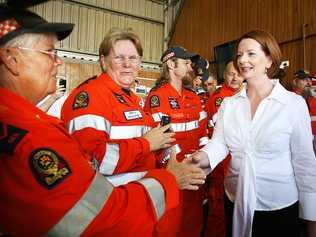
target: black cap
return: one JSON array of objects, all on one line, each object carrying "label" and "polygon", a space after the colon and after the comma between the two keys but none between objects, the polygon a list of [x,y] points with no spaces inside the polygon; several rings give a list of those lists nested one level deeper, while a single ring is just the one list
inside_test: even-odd
[{"label": "black cap", "polygon": [[309,72],[309,71],[303,69],[299,69],[298,71],[294,73],[295,78],[300,79],[308,79],[312,77]]},{"label": "black cap", "polygon": [[169,48],[162,54],[161,61],[163,63],[169,60],[170,59],[175,57],[176,58],[186,59],[190,59],[198,54],[194,53],[191,53],[187,51],[183,47],[175,46],[174,46]]},{"label": "black cap", "polygon": [[[61,40],[67,37],[71,32],[73,30],[74,24],[66,23],[49,23],[44,19],[36,14],[30,11],[16,6],[14,1],[8,1],[8,5],[2,4],[0,6],[0,45],[1,45],[18,36],[25,33],[56,33],[58,40]],[[27,1],[25,1],[29,3],[23,6],[23,7],[32,5],[32,2],[34,3],[33,5],[37,4],[44,1],[34,1]]]},{"label": "black cap", "polygon": [[203,58],[199,55],[197,55],[192,58],[191,59],[192,63],[192,67],[196,75],[201,76],[202,80],[202,81],[206,81],[208,79],[209,75],[208,68],[209,68],[209,64],[207,60]]}]

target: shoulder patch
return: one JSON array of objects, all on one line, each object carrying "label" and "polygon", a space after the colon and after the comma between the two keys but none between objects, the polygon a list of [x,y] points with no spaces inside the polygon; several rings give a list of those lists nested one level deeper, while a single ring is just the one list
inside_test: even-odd
[{"label": "shoulder patch", "polygon": [[221,97],[217,97],[219,98],[216,98],[215,102],[215,106],[218,107],[220,106],[223,100]]},{"label": "shoulder patch", "polygon": [[154,95],[150,97],[150,107],[152,108],[161,106],[160,105],[160,101],[158,96],[156,95]]},{"label": "shoulder patch", "polygon": [[28,132],[28,131],[11,125],[0,122],[0,153],[5,153],[11,155],[12,155],[15,149],[15,148],[23,138]]},{"label": "shoulder patch", "polygon": [[89,102],[89,96],[87,92],[83,91],[80,92],[75,96],[74,101],[72,107],[73,110],[81,108],[84,108],[88,106]]},{"label": "shoulder patch", "polygon": [[50,189],[54,187],[61,182],[68,176],[72,173],[66,161],[62,157],[52,150],[48,148],[40,148],[35,150],[34,150],[30,156],[29,160],[29,164],[33,174],[36,180],[42,185],[48,189]]}]

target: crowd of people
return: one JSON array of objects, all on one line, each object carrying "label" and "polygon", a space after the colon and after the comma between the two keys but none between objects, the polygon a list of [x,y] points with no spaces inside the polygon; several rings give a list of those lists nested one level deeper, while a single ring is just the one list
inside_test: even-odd
[{"label": "crowd of people", "polygon": [[286,90],[275,76],[280,75],[281,51],[274,37],[269,33],[259,30],[251,31],[241,36],[237,44],[236,57],[226,65],[223,85],[219,88],[214,74],[210,73],[208,61],[196,53],[191,53],[179,46],[169,47],[161,56],[162,69],[161,76],[149,93],[144,104],[131,88],[138,74],[143,55],[143,49],[138,36],[130,30],[113,29],[108,32],[100,44],[99,57],[102,73],[86,80],[63,98],[60,118],[48,115],[46,106],[41,108],[39,102],[49,95],[56,93],[56,80],[58,68],[62,63],[54,47],[56,42],[64,39],[70,35],[74,25],[63,23],[50,23],[31,11],[2,3],[0,10],[0,211],[0,235],[13,236],[137,236],[192,237],[231,236],[235,237],[282,236],[301,236],[301,218],[306,226],[306,237],[316,236],[316,161],[313,146],[316,116],[314,107],[315,99],[311,81],[312,75],[300,69],[295,75],[293,92]]}]

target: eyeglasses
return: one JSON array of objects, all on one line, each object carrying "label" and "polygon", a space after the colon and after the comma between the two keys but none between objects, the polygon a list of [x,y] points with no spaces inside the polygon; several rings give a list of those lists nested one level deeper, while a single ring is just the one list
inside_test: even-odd
[{"label": "eyeglasses", "polygon": [[57,60],[58,56],[57,51],[56,49],[46,50],[36,49],[24,47],[16,47],[19,49],[29,51],[38,52],[49,56],[55,61]]},{"label": "eyeglasses", "polygon": [[113,58],[113,62],[117,64],[122,64],[127,61],[131,64],[136,65],[140,63],[140,61],[141,57],[137,55],[135,55],[127,57],[123,55],[117,55],[119,56],[114,56]]}]

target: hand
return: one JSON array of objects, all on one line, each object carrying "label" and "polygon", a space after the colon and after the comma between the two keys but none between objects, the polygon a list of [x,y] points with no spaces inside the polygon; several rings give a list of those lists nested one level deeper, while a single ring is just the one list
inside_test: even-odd
[{"label": "hand", "polygon": [[203,170],[199,168],[195,163],[194,165],[190,159],[191,158],[185,159],[181,162],[178,162],[176,158],[176,154],[174,150],[172,150],[170,155],[170,159],[166,168],[166,169],[174,175],[176,179],[179,188],[183,190],[185,189],[188,190],[198,190],[200,185],[204,184],[205,182],[206,175],[205,175]]},{"label": "hand", "polygon": [[210,165],[207,153],[203,152],[205,151],[197,151],[189,156],[192,161],[194,164],[198,164],[200,168],[204,169],[209,168],[210,168]]},{"label": "hand", "polygon": [[169,129],[171,125],[169,124],[167,125],[162,127],[159,125],[156,127],[152,129],[142,136],[149,142],[150,146],[150,151],[156,151],[160,149],[163,149],[171,147],[172,144],[176,139],[172,137],[176,134],[173,132],[164,132]]}]

